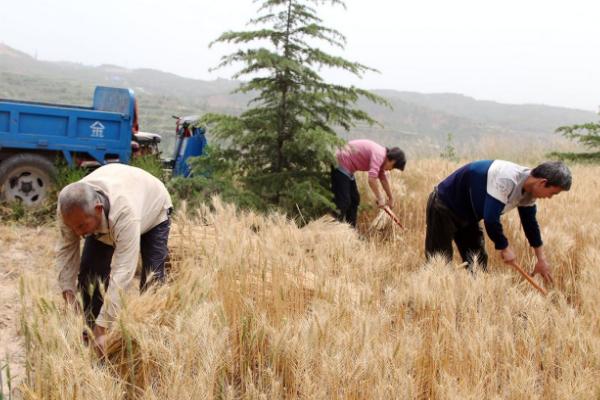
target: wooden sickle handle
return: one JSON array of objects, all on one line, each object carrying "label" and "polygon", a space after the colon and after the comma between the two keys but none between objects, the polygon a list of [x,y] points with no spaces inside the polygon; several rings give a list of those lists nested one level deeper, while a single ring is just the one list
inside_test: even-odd
[{"label": "wooden sickle handle", "polygon": [[398,217],[392,211],[387,205],[383,207],[383,209],[392,219],[400,228],[404,229],[404,228]]},{"label": "wooden sickle handle", "polygon": [[514,260],[508,263],[516,270],[532,285],[539,291],[544,295],[547,295],[547,291],[536,283],[529,274],[524,271],[517,263],[518,262],[514,261]]}]

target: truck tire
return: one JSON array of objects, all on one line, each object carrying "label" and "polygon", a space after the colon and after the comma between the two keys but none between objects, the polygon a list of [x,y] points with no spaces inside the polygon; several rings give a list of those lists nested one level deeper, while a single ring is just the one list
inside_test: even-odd
[{"label": "truck tire", "polygon": [[56,169],[50,160],[38,154],[26,153],[22,153],[10,157],[0,163],[0,198],[8,202],[20,202],[27,207],[35,207],[40,205],[46,200],[53,185],[56,175]]}]

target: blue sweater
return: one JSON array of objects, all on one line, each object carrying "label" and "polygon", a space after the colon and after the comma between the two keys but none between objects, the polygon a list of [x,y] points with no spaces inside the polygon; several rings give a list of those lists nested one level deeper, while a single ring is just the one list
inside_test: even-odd
[{"label": "blue sweater", "polygon": [[[488,172],[495,160],[484,160],[470,163],[458,169],[441,182],[437,187],[439,199],[460,218],[468,222],[477,222],[483,219],[487,234],[495,244],[495,249],[505,249],[508,245],[508,240],[504,234],[500,218],[507,204],[489,194],[495,182],[491,182],[488,188]],[[519,205],[518,209],[520,218],[526,236],[532,248],[542,246],[542,241],[538,223],[536,219],[536,206],[535,204],[525,206]],[[521,195],[511,193],[511,197]],[[516,190],[523,190],[518,186]]]}]

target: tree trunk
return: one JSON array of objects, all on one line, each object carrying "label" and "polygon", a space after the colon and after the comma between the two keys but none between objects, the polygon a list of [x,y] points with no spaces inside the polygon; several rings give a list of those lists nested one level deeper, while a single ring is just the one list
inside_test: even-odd
[{"label": "tree trunk", "polygon": [[[287,167],[287,163],[283,148],[286,141],[289,140],[289,131],[288,133],[289,124],[288,105],[287,96],[289,88],[289,70],[286,68],[278,78],[281,91],[281,100],[279,108],[279,119],[277,133],[277,160],[274,173],[280,173]],[[290,53],[289,47],[292,21],[292,6],[293,0],[288,0],[288,5],[285,37],[283,47],[283,54],[284,58],[290,58]],[[275,196],[275,201],[279,204],[280,192],[278,189]]]}]

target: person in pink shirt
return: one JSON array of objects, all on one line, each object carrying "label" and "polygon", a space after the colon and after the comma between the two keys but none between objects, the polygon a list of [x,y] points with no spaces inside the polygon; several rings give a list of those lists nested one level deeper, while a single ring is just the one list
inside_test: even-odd
[{"label": "person in pink shirt", "polygon": [[[404,152],[399,147],[387,148],[370,140],[363,139],[350,141],[346,146],[337,150],[336,155],[337,165],[331,172],[332,189],[334,196],[334,201],[339,211],[338,220],[349,223],[355,228],[357,220],[357,214],[360,198],[354,174],[358,171],[368,172],[369,178],[369,185],[375,196],[378,207],[386,206],[393,207],[394,201],[388,178],[388,171],[395,168],[403,171],[406,164],[406,158]],[[381,192],[377,181],[380,181],[387,197],[387,201]]]}]

